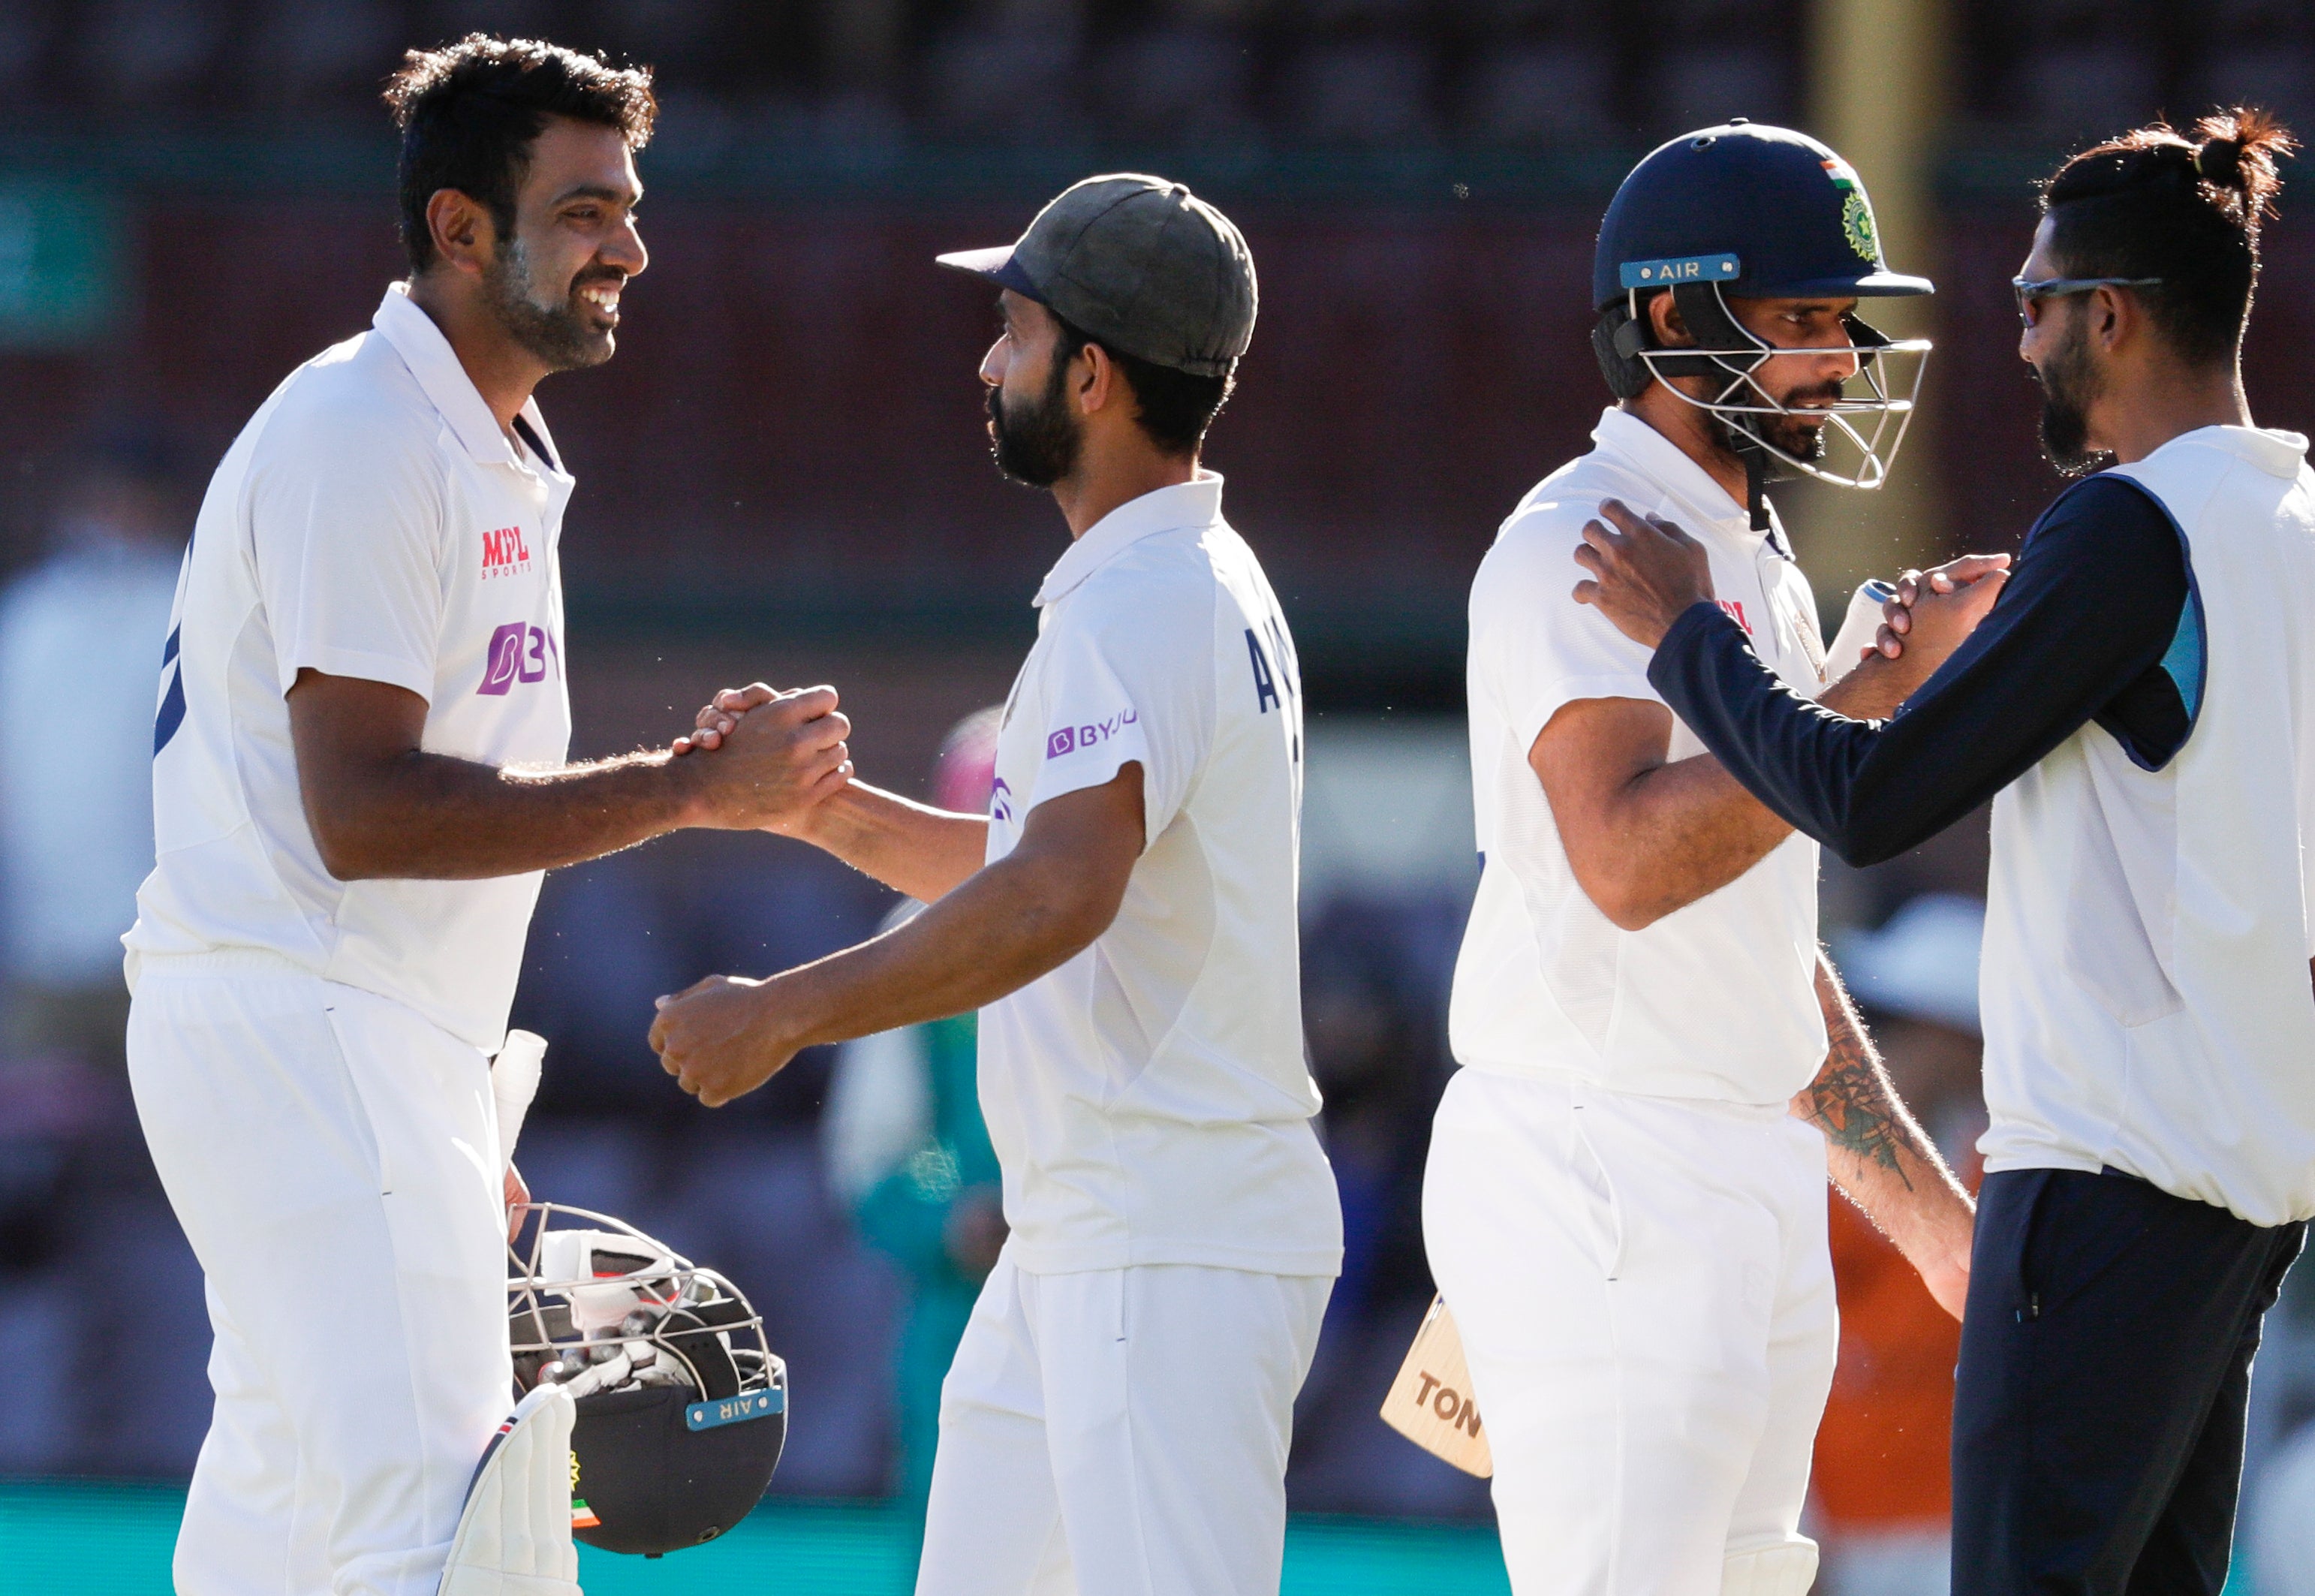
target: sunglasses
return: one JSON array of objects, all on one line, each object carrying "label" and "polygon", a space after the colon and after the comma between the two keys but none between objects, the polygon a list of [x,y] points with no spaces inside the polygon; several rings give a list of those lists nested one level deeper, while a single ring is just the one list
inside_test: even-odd
[{"label": "sunglasses", "polygon": [[2019,276],[2011,281],[2021,324],[2031,329],[2036,323],[2041,300],[2085,293],[2102,287],[2137,288],[2158,286],[2165,280],[2159,277],[2132,279],[2107,278],[2029,279]]}]

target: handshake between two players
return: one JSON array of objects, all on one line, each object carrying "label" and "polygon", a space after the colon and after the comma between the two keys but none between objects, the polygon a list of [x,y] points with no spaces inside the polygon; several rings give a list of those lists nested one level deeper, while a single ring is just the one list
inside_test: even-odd
[{"label": "handshake between two players", "polygon": [[[674,740],[670,752],[679,758],[694,753],[703,767],[712,758],[745,763],[744,776],[717,772],[704,784],[713,792],[732,794],[729,813],[760,817],[739,820],[732,829],[752,827],[811,841],[814,814],[854,776],[847,743],[850,726],[832,687],[777,690],[759,683],[722,692],[698,714],[694,730]],[[784,1041],[758,997],[766,982],[712,974],[679,994],[661,997],[649,1040],[669,1074],[705,1105],[714,1108],[760,1085],[809,1043]]]},{"label": "handshake between two players", "polygon": [[[1304,718],[1292,633],[1199,452],[1255,329],[1255,274],[1238,229],[1178,182],[1118,173],[1070,187],[1012,244],[941,257],[996,291],[1004,328],[980,364],[998,467],[1054,495],[1071,537],[1039,588],[1040,630],[1007,706],[986,814],[920,806],[856,780],[834,690],[724,692],[670,749],[572,765],[556,542],[572,483],[531,393],[546,375],[611,358],[624,287],[644,270],[635,161],[656,112],[648,75],[548,45],[476,37],[412,58],[393,83],[409,278],[388,288],[368,331],[297,370],[254,415],[218,468],[181,578],[155,731],[156,860],[129,944],[130,1074],[155,1161],[208,1278],[217,1402],[176,1554],[185,1596],[291,1587],[362,1596],[573,1596],[560,1431],[501,1429],[513,1378],[491,1054],[500,1051],[541,874],[687,827],[769,829],[812,842],[928,908],[874,940],[761,980],[716,975],[662,1001],[650,1037],[666,1069],[710,1106],[753,1090],[803,1048],[979,1010],[978,1075],[1011,1226],[945,1381],[918,1595],[1053,1588],[1264,1596],[1279,1586],[1292,1412],[1342,1256],[1341,1215],[1302,1050],[1296,907]],[[1989,557],[1911,581],[1827,659],[1811,594],[1761,486],[1788,468],[1859,488],[1884,481],[1913,393],[1861,304],[1930,287],[1887,268],[1858,174],[1814,139],[1737,120],[1663,146],[1626,179],[1599,235],[1593,348],[1612,395],[1589,453],[1539,484],[1502,528],[1473,588],[1469,705],[1483,873],[1454,981],[1453,1052],[1424,1190],[1424,1236],[1487,1417],[1505,1557],[1521,1596],[1604,1587],[1800,1596],[1817,1563],[1799,1521],[1837,1339],[1823,1205],[1827,1173],[1883,1225],[1951,1310],[1965,1299],[1957,1589],[1998,1593],[2076,1577],[2045,1519],[2171,1549],[2182,1591],[2223,1569],[2249,1347],[2315,1198],[2302,832],[2315,666],[2288,628],[2315,607],[2315,491],[2298,437],[2253,428],[2233,366],[2283,135],[2250,113],[2127,136],[2065,168],[2017,292],[2053,459],[2123,464],[2068,492],[2037,528],[2015,575]],[[2006,950],[1987,962],[1991,1167],[1972,1271],[1972,1200],[1896,1097],[1817,939],[1815,837],[1863,861],[1910,847],[1998,792],[1994,895]],[[520,1503],[545,1549],[469,1543],[461,1509]],[[2081,1484],[2071,1517],[2010,1510]],[[2115,1425],[2065,1453],[2041,1429]]]}]

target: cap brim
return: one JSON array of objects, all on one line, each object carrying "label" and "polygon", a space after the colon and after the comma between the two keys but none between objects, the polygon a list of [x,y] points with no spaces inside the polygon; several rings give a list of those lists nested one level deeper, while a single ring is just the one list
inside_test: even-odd
[{"label": "cap brim", "polygon": [[1043,303],[1043,295],[1015,259],[1015,245],[1008,245],[945,253],[935,257],[936,265],[971,274]]}]

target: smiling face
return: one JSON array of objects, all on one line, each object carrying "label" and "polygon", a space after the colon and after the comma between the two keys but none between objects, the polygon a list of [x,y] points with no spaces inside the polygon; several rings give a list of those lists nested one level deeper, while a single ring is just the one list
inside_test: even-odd
[{"label": "smiling face", "polygon": [[484,266],[483,288],[492,312],[510,338],[553,371],[599,365],[615,352],[621,292],[627,279],[643,270],[649,259],[637,230],[634,210],[642,194],[631,148],[618,129],[551,118],[533,145],[517,200],[514,226]]}]

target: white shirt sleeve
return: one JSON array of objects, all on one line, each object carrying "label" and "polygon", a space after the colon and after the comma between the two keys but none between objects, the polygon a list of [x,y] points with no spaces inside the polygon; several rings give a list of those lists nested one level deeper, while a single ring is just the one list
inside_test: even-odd
[{"label": "white shirt sleeve", "polygon": [[1213,739],[1213,596],[1175,590],[1176,583],[1136,583],[1113,593],[1087,590],[1074,597],[1048,643],[1044,665],[1046,723],[1041,729],[1040,767],[1031,807],[1063,794],[1107,783],[1130,761],[1141,765],[1146,839],[1154,840],[1169,826],[1191,792]]},{"label": "white shirt sleeve", "polygon": [[1622,634],[1596,607],[1576,602],[1572,590],[1585,573],[1573,558],[1583,525],[1597,508],[1589,502],[1547,501],[1529,508],[1506,526],[1482,564],[1472,591],[1470,646],[1477,684],[1496,696],[1501,713],[1524,751],[1566,704],[1586,699],[1621,698],[1663,703],[1646,678],[1652,652]]},{"label": "white shirt sleeve", "polygon": [[296,436],[263,440],[273,457],[253,469],[249,509],[258,581],[274,643],[279,689],[287,694],[301,669],[391,684],[432,702],[445,598],[443,488],[436,464],[419,450],[398,448],[394,441],[321,424],[299,428]]}]

